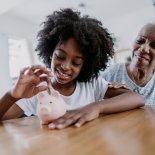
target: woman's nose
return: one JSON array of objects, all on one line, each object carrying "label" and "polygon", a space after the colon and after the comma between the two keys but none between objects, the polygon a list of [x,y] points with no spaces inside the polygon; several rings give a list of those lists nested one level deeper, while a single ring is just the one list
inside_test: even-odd
[{"label": "woman's nose", "polygon": [[149,44],[145,44],[141,45],[141,48],[140,49],[142,53],[148,53],[149,55],[150,51],[150,47]]}]

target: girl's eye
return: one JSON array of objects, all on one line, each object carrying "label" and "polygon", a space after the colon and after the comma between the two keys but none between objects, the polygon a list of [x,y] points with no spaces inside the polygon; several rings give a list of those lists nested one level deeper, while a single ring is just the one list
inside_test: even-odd
[{"label": "girl's eye", "polygon": [[65,57],[58,55],[55,54],[55,56],[57,59],[64,60],[65,58]]},{"label": "girl's eye", "polygon": [[82,64],[80,63],[73,62],[73,65],[76,66],[80,66]]},{"label": "girl's eye", "polygon": [[73,63],[74,66],[80,66],[80,64]]}]

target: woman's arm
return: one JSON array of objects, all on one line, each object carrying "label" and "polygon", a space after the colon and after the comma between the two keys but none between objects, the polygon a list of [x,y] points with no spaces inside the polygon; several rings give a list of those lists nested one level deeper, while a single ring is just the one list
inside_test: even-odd
[{"label": "woman's arm", "polygon": [[132,92],[131,88],[125,84],[120,83],[116,82],[113,82],[108,84],[108,88],[105,94],[105,97],[103,98],[109,98],[114,97],[121,94],[129,92]]}]

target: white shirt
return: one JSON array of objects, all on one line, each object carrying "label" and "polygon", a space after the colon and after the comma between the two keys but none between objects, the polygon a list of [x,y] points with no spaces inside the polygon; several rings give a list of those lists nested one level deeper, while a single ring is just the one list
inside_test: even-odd
[{"label": "white shirt", "polygon": [[[91,80],[93,81],[87,82],[77,82],[76,84],[76,88],[72,95],[68,96],[61,95],[61,96],[65,102],[67,107],[67,110],[71,110],[79,108],[94,102],[96,102],[103,99],[108,87],[108,82],[104,80],[104,79],[100,77],[101,78],[95,79]],[[38,102],[38,100],[37,96],[34,96],[28,99],[22,99],[16,102],[16,103],[24,112],[27,116],[36,115],[36,111]],[[52,92],[55,91],[52,87]],[[45,93],[47,93],[46,91]]]}]

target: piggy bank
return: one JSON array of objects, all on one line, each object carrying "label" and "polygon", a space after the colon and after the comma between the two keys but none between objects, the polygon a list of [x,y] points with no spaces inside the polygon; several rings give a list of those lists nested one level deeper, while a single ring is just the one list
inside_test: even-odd
[{"label": "piggy bank", "polygon": [[53,92],[55,93],[49,95],[49,94],[44,95],[46,94],[40,93],[38,94],[38,98],[39,104],[37,106],[37,114],[41,122],[41,124],[47,124],[60,117],[66,113],[66,107],[65,103],[61,97],[59,93],[59,92],[55,91],[57,92]]}]

